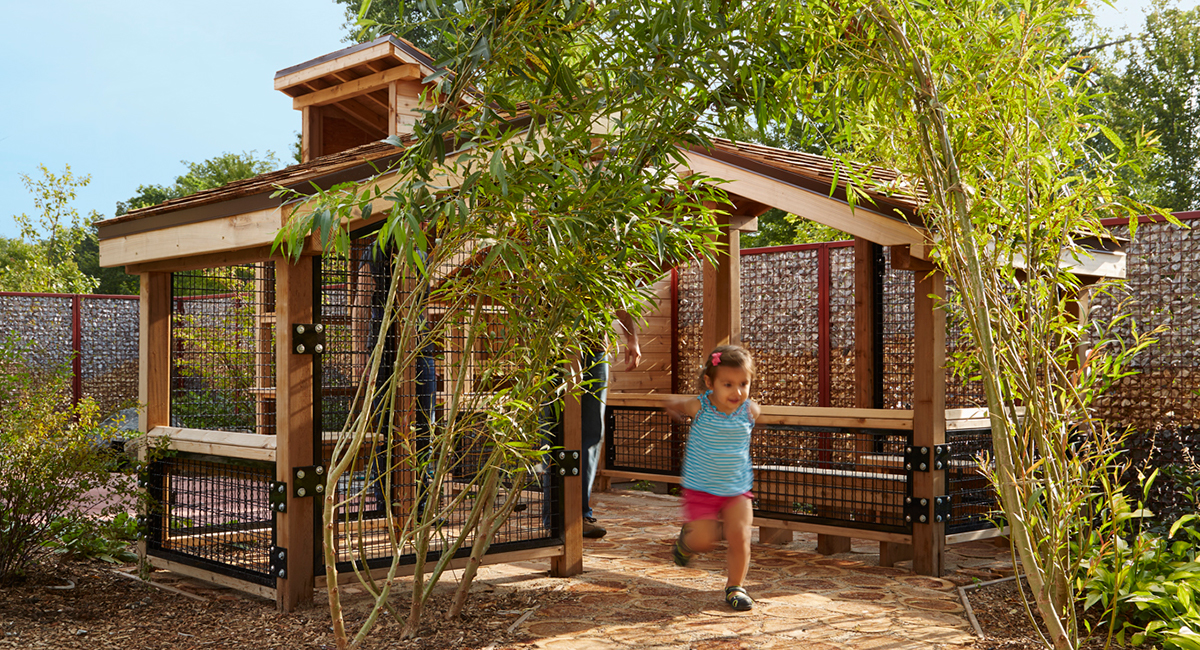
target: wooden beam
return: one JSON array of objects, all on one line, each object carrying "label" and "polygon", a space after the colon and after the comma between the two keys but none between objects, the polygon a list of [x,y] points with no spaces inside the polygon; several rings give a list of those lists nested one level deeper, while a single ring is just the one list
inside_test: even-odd
[{"label": "wooden beam", "polygon": [[144,432],[170,424],[171,328],[171,274],[158,272],[141,274],[140,281],[139,321],[139,429]]},{"label": "wooden beam", "polygon": [[703,294],[703,352],[707,353],[719,345],[740,344],[741,334],[740,307],[740,233],[730,225],[731,215],[719,213],[717,219],[722,231],[718,239],[719,250],[716,263],[705,262],[703,274],[704,283]]},{"label": "wooden beam", "polygon": [[148,560],[151,566],[174,573],[209,582],[223,587],[227,587],[245,593],[273,600],[276,596],[276,589],[242,580],[177,562],[151,556]]},{"label": "wooden beam", "polygon": [[875,277],[878,271],[875,266],[874,243],[856,237],[854,247],[854,351],[855,407],[868,409],[875,408],[877,404],[876,385],[877,373],[880,369],[876,369],[876,349],[875,333],[878,316],[875,303],[876,291]]},{"label": "wooden beam", "polygon": [[157,426],[145,435],[151,439],[166,438],[170,441],[169,448],[179,451],[274,462],[276,458],[276,436],[163,426]]},{"label": "wooden beam", "polygon": [[[905,245],[901,246],[893,246],[890,248],[891,264],[894,269],[921,272],[931,271],[935,268],[931,262],[919,256],[923,252],[923,248]],[[918,252],[915,255],[914,250]]]},{"label": "wooden beam", "polygon": [[323,123],[324,111],[319,107],[304,107],[302,111],[301,162],[308,162],[324,155],[323,140]]},{"label": "wooden beam", "polygon": [[[488,553],[481,560],[481,565],[508,564],[557,557],[563,554],[563,546],[549,546],[544,547],[499,553]],[[338,573],[337,584],[353,584],[358,582],[358,578],[354,572],[350,571]],[[462,557],[449,561],[445,568],[449,570],[455,570],[463,568],[471,561],[471,557]],[[396,570],[395,577],[402,577],[411,576],[415,571],[415,564],[402,564]],[[380,567],[369,572],[370,576],[377,580],[387,578],[392,567]],[[323,575],[316,579],[317,588],[326,588],[329,580]],[[430,562],[425,564],[429,572],[433,570],[435,563]]]},{"label": "wooden beam", "polygon": [[297,85],[315,80],[335,72],[393,56],[393,45],[389,42],[383,42],[368,48],[309,67],[281,77],[276,77],[274,81],[274,89],[283,91]]},{"label": "wooden beam", "polygon": [[293,108],[299,110],[309,106],[320,106],[342,101],[353,98],[386,88],[393,82],[401,80],[418,80],[422,78],[420,66],[413,64],[406,64],[342,83],[322,90],[293,98]]},{"label": "wooden beam", "polygon": [[[563,504],[563,554],[552,558],[551,575],[557,577],[566,577],[576,575],[583,571],[582,516],[582,477],[577,474],[572,476],[565,476],[561,481],[562,491],[559,502]],[[582,416],[578,382],[582,374],[581,362],[577,359],[572,365],[570,376],[574,385],[570,386],[564,401],[562,415],[564,427],[563,448],[569,450],[579,450],[582,455]]]},{"label": "wooden beam", "polygon": [[691,171],[727,181],[719,185],[724,191],[765,204],[882,245],[923,245],[926,239],[926,230],[860,206],[853,209],[845,202],[782,182],[691,151],[684,151]]},{"label": "wooden beam", "polygon": [[172,259],[187,258],[213,253],[222,253],[270,245],[292,206],[279,206],[233,216],[182,225],[170,228],[106,239],[99,242],[101,263],[104,267],[133,265]]},{"label": "wooden beam", "polygon": [[[941,272],[936,271],[929,273],[916,273],[914,279],[913,443],[914,447],[926,447],[932,451],[933,447],[945,443],[946,420],[945,399],[946,382],[945,365],[945,312],[938,306],[945,297],[945,278]],[[945,524],[931,520],[927,523],[913,522],[913,572],[923,575],[942,576],[945,570]],[[928,472],[914,472],[912,479],[912,495],[914,499],[927,499],[931,506],[937,496],[947,495],[946,472]]]},{"label": "wooden beam", "polygon": [[313,290],[316,257],[304,256],[295,265],[280,256],[275,262],[277,287],[276,300],[276,321],[277,448],[276,479],[288,485],[287,511],[276,513],[276,545],[288,549],[288,571],[285,577],[277,580],[277,604],[281,611],[289,612],[312,603],[314,585],[315,532],[314,530],[316,498],[296,498],[291,489],[295,482],[292,473],[294,468],[314,465],[317,461],[314,446],[313,383],[314,359],[312,355],[296,354],[291,345],[293,323],[314,323]]},{"label": "wooden beam", "polygon": [[210,268],[234,266],[267,261],[271,258],[270,246],[261,246],[252,248],[199,255],[190,257],[128,265],[125,272],[132,274],[138,274],[156,272],[179,272]]},{"label": "wooden beam", "polygon": [[779,520],[760,516],[756,516],[752,521],[752,525],[762,527],[784,529],[803,532],[812,532],[840,537],[847,536],[856,539],[887,541],[902,544],[911,543],[912,535],[876,531],[861,529],[854,529],[822,524],[815,524],[801,521]]}]

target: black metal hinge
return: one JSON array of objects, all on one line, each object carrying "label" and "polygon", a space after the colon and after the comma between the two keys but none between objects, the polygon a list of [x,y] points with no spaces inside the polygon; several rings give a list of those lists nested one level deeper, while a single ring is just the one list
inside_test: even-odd
[{"label": "black metal hinge", "polygon": [[557,475],[561,477],[572,476],[578,476],[580,472],[580,454],[579,450],[564,450],[552,450],[550,453],[550,465],[555,468]]},{"label": "black metal hinge", "polygon": [[271,546],[269,552],[269,574],[274,577],[279,578],[287,578],[287,549],[282,547],[275,546]]},{"label": "black metal hinge", "polygon": [[269,485],[269,500],[270,508],[273,512],[287,513],[287,482],[271,481]]},{"label": "black metal hinge", "polygon": [[911,446],[905,447],[905,470],[924,472],[949,469],[951,449],[949,444],[933,445],[931,455],[931,448],[925,446],[919,447]]},{"label": "black metal hinge", "polygon": [[292,329],[292,348],[295,354],[307,354],[320,355],[325,351],[325,329],[322,323],[316,324],[293,324]]},{"label": "black metal hinge", "polygon": [[932,508],[928,498],[906,497],[904,510],[905,514],[905,521],[909,523],[945,523],[951,518],[951,497],[946,495],[933,498]]}]

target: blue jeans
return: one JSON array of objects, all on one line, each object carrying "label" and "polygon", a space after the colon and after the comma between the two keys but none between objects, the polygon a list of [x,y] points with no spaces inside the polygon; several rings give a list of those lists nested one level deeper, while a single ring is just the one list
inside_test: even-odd
[{"label": "blue jeans", "polygon": [[[584,389],[580,396],[581,406],[581,428],[580,471],[582,483],[582,517],[593,517],[590,499],[593,483],[596,476],[604,440],[604,407],[607,390],[608,368],[606,348],[600,348],[588,351],[582,358]],[[562,412],[555,413],[554,405],[548,405],[543,412],[543,425],[551,444],[562,439]],[[544,484],[545,512],[545,525],[549,529],[552,498],[552,485],[556,484],[557,474],[550,474]],[[551,430],[550,422],[556,423]]]}]

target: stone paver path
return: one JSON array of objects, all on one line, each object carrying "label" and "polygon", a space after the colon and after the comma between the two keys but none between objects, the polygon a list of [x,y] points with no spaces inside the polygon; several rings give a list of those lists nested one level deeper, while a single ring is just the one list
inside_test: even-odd
[{"label": "stone paver path", "polygon": [[754,611],[734,612],[723,603],[724,559],[721,549],[695,559],[686,569],[673,565],[670,548],[678,531],[678,498],[668,496],[621,490],[593,495],[595,512],[610,533],[602,540],[584,540],[584,574],[565,580],[545,577],[545,562],[488,567],[479,577],[481,581],[536,587],[555,585],[578,595],[578,603],[541,608],[521,624],[537,648],[571,650],[616,648],[708,650],[746,648],[809,648],[904,649],[955,648],[973,645],[974,638],[956,588],[960,584],[1012,575],[1006,548],[990,540],[950,546],[945,579],[912,575],[907,561],[892,568],[878,566],[878,543],[855,541],[851,552],[826,557],[815,553],[816,535],[800,534],[788,546],[753,545],[750,572],[745,586],[757,602]]}]

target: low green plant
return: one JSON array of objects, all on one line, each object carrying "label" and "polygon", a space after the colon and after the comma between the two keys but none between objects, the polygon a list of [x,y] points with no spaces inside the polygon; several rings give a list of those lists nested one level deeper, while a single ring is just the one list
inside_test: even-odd
[{"label": "low green plant", "polygon": [[630,489],[638,491],[654,492],[656,486],[654,482],[645,480],[639,480],[634,482]]},{"label": "low green plant", "polygon": [[[1188,513],[1176,520],[1164,537],[1147,524],[1151,513],[1143,508],[1131,506],[1123,494],[1116,492],[1111,496],[1110,505],[1102,524],[1093,531],[1090,555],[1082,566],[1079,587],[1084,597],[1084,611],[1101,606],[1109,643],[1114,640],[1123,645],[1127,640],[1134,645],[1150,643],[1169,649],[1200,650],[1200,562],[1197,558],[1197,545],[1200,541],[1200,531],[1195,526],[1200,516]],[[1144,493],[1148,493],[1157,471],[1144,482]]]},{"label": "low green plant", "polygon": [[106,520],[89,517],[68,516],[57,519],[51,523],[49,530],[51,536],[44,544],[67,559],[74,560],[85,560],[94,559],[112,563],[137,561],[137,556],[129,546],[137,539],[138,529],[137,517],[121,511],[111,519]]},{"label": "low green plant", "polygon": [[[63,520],[78,520],[87,512],[99,517],[110,517],[130,509],[135,482],[126,474],[111,471],[111,452],[101,441],[111,438],[115,432],[101,430],[99,408],[88,398],[72,405],[68,389],[70,377],[66,367],[42,368],[28,361],[27,348],[12,338],[0,341],[0,583],[21,578],[38,559],[53,551],[55,537],[72,530]],[[84,535],[71,532],[75,544],[83,544]]]}]

